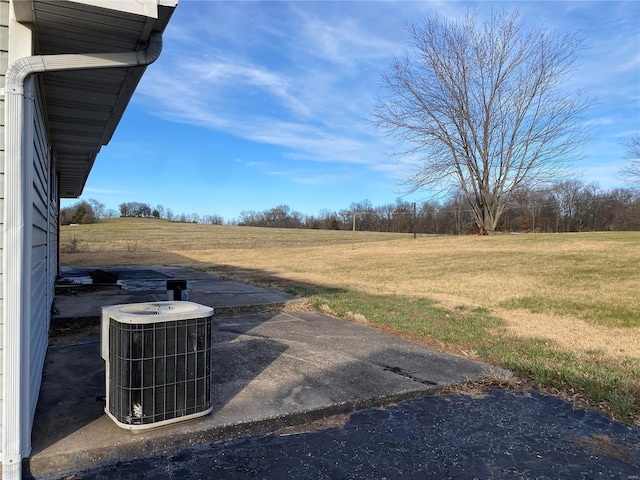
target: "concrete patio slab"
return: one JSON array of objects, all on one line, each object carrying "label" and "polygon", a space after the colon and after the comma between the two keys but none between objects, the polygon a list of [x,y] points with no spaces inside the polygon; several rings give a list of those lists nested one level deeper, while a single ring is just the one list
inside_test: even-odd
[{"label": "concrete patio slab", "polygon": [[[44,375],[33,431],[33,450],[26,467],[33,477],[39,479],[59,478],[88,468],[153,454],[173,453],[188,446],[302,423],[371,406],[383,405],[436,391],[446,385],[480,377],[495,369],[487,365],[440,352],[381,332],[360,324],[314,312],[300,311],[266,311],[229,316],[218,316],[214,319],[213,374],[212,383],[213,411],[207,416],[135,433],[120,428],[104,414],[105,366],[101,357],[96,314],[101,306],[122,303],[121,299],[145,301],[153,295],[162,296],[165,292],[142,289],[108,293],[82,294],[70,299],[58,299],[57,325],[67,325],[65,332],[73,325],[75,315],[83,321],[76,335],[65,334],[66,341],[53,342],[46,357]],[[172,269],[173,277],[188,279],[191,300],[219,309],[249,307],[248,313],[258,305],[283,305],[297,299],[287,295],[233,282],[226,282],[210,275],[185,269]],[[146,270],[167,272],[166,267],[146,266]]]}]

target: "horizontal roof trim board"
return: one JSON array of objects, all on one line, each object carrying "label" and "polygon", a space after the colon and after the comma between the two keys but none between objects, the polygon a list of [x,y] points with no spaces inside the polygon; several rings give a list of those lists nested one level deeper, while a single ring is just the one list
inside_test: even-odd
[{"label": "horizontal roof trim board", "polygon": [[[61,139],[68,138],[72,139],[76,137],[78,133],[85,133],[94,135],[102,132],[102,128],[100,127],[84,125],[79,123],[75,123],[74,125],[65,127],[63,123],[59,123],[60,127],[58,128],[54,125],[50,128],[52,133],[56,135]],[[90,143],[85,143],[82,145],[93,145]]]},{"label": "horizontal roof trim board", "polygon": [[[86,170],[91,168],[93,164],[93,158],[84,163],[83,168],[77,168],[69,178],[76,177],[72,179],[75,181],[80,181],[86,175]],[[60,182],[59,185],[60,189],[68,188],[69,186],[68,182]]]},{"label": "horizontal roof trim board", "polygon": [[[57,39],[54,33],[42,35],[39,38],[43,45],[47,45],[38,50],[38,54],[80,53],[90,53],[98,51],[103,43],[99,39],[89,40],[85,40],[82,46],[78,48],[78,43],[81,37],[80,33],[76,39],[71,34],[64,40]],[[124,35],[118,39],[109,41],[114,47],[114,51],[125,51],[132,50],[136,45],[138,41],[136,38],[128,38]]]},{"label": "horizontal roof trim board", "polygon": [[[132,34],[132,30],[123,28],[110,28],[106,25],[94,25],[95,29],[92,36],[93,37],[85,38],[86,41],[96,41],[96,39],[106,38],[111,40],[122,37],[131,38],[139,37],[139,35]],[[47,31],[46,33],[55,39],[57,32],[64,32],[73,35],[82,35],[83,30],[86,36],[86,25],[77,23],[70,23],[66,25],[61,25],[57,22],[53,21],[43,21],[42,24]],[[140,30],[145,22],[141,22],[137,26]],[[101,48],[105,48],[103,44]]]},{"label": "horizontal roof trim board", "polygon": [[[48,85],[59,88],[61,93],[64,94],[63,88],[70,82],[74,80],[77,84],[75,91],[81,90],[88,92],[109,92],[113,94],[117,94],[121,91],[120,84],[131,69],[117,68],[109,70],[105,70],[101,72],[96,71],[91,73],[85,72],[77,72],[78,76],[68,72],[64,73],[52,73],[48,75],[47,80]],[[91,102],[91,97],[83,101],[86,103]]]},{"label": "horizontal roof trim board", "polygon": [[[47,77],[47,81],[50,86],[60,88],[64,95],[63,87],[67,86],[69,82],[74,81],[77,83],[77,88],[85,91],[94,92],[98,91],[102,92],[106,91],[116,93],[120,92],[121,88],[121,82],[132,69],[118,68],[115,68],[107,70],[90,72],[77,72],[77,76],[69,72],[61,73],[50,73]],[[86,103],[91,101],[90,97],[84,101]]]},{"label": "horizontal roof trim board", "polygon": [[[112,109],[113,103],[108,100],[117,100],[117,95],[113,94],[105,94],[100,96],[99,103],[97,100],[95,104],[90,104],[86,102],[78,103],[75,104],[67,99],[62,97],[54,99],[50,110],[48,111],[52,114],[55,114],[58,107],[63,108],[72,108],[76,112],[81,113],[88,112],[86,113],[95,112],[97,113],[104,112],[110,113]],[[75,112],[74,114],[70,116],[76,116]],[[91,117],[98,120],[99,118]]]},{"label": "horizontal roof trim board", "polygon": [[[80,169],[80,168],[76,169],[73,175],[73,176],[77,177],[74,179],[77,181],[81,179],[85,175],[87,168],[91,167],[92,163],[93,162],[89,161],[85,164],[84,168]],[[64,188],[68,186],[64,183],[61,183],[59,187]]]},{"label": "horizontal roof trim board", "polygon": [[[94,151],[88,150],[93,148],[93,144],[88,142],[84,142],[80,140],[74,140],[78,137],[70,135],[60,135],[63,141],[65,138],[69,139],[68,142],[70,148],[80,150],[89,154],[93,153],[94,155],[98,153],[99,150],[92,150]],[[60,153],[60,151],[57,152]]]},{"label": "horizontal roof trim board", "polygon": [[85,158],[80,161],[74,162],[73,166],[74,165],[72,170],[70,170],[70,176],[73,175],[82,175],[85,171],[87,167],[87,165],[91,165],[92,159],[87,159]]},{"label": "horizontal roof trim board", "polygon": [[57,114],[55,115],[49,114],[49,121],[50,125],[54,125],[62,123],[65,124],[77,124],[81,125],[102,127],[104,124],[104,119],[94,119],[92,112],[87,111],[85,116],[76,116],[72,117],[68,116],[60,115],[59,112],[60,109],[55,109]]},{"label": "horizontal roof trim board", "polygon": [[147,16],[137,15],[133,15],[115,10],[100,8],[98,9],[94,6],[75,4],[68,2],[41,2],[39,1],[34,3],[34,11],[37,23],[39,17],[48,18],[59,18],[61,22],[67,22],[72,24],[78,22],[84,22],[98,25],[109,25],[119,29],[124,28],[130,30],[135,30],[137,23],[144,22]]},{"label": "horizontal roof trim board", "polygon": [[[78,103],[74,103],[65,98],[61,97],[56,99],[51,100],[51,104],[48,108],[48,113],[50,118],[57,116],[63,116],[69,118],[74,118],[82,117],[86,120],[92,119],[98,121],[103,121],[102,114],[110,114],[114,105],[107,103],[108,97],[103,97],[103,100],[101,104],[90,104],[86,102]],[[118,98],[114,94],[113,98]]]},{"label": "horizontal roof trim board", "polygon": [[154,18],[157,18],[158,14],[158,5],[175,8],[177,5],[177,0],[170,1],[164,0],[137,0],[133,2],[124,3],[120,0],[70,0],[85,5],[96,5],[105,8],[115,9],[121,12],[125,12],[130,14],[146,16]]},{"label": "horizontal roof trim board", "polygon": [[[75,106],[77,110],[84,111],[98,111],[102,110],[110,112],[113,105],[118,98],[116,93],[104,93],[106,94],[96,95],[96,102],[93,104],[86,102],[80,102],[74,103],[68,99],[62,96],[52,98],[52,105],[51,112],[55,111],[56,106],[71,107]],[[79,89],[78,91],[86,94],[91,92],[91,90]]]},{"label": "horizontal roof trim board", "polygon": [[72,172],[76,172],[83,171],[85,167],[86,162],[88,161],[88,157],[87,156],[83,154],[84,155],[77,155],[73,158],[73,162],[67,162],[69,161],[62,162],[63,166],[66,163],[71,163],[71,166],[69,168],[69,172],[74,173]]},{"label": "horizontal roof trim board", "polygon": [[[119,21],[115,18],[113,22],[104,22],[104,17],[100,16],[95,17],[99,20],[94,21],[68,17],[64,21],[65,25],[76,31],[86,27],[88,25],[92,25],[96,32],[113,35],[122,34],[130,34],[131,31],[139,30],[145,22],[141,21]],[[36,19],[41,22],[42,28],[59,28],[60,24],[56,16],[46,13],[40,13],[36,12]]]},{"label": "horizontal roof trim board", "polygon": [[[53,126],[62,122],[60,119],[70,119],[70,121],[64,121],[70,125],[69,129],[74,125],[91,125],[104,128],[105,121],[106,123],[112,113],[107,106],[100,107],[102,108],[86,109],[76,108],[72,110],[67,110],[71,112],[71,116],[64,115],[64,108],[52,108],[49,112],[49,125]],[[62,145],[58,145],[58,150],[65,147]]]}]

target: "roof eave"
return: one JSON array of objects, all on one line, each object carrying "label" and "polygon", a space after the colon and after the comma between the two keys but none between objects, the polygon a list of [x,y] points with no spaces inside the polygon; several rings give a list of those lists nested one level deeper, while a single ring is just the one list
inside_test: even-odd
[{"label": "roof eave", "polygon": [[[86,80],[82,72],[66,72],[55,77],[44,74],[42,78],[44,89],[44,110],[52,147],[57,153],[57,161],[60,184],[59,194],[61,198],[76,198],[81,195],[97,155],[102,147],[110,142],[146,69],[142,66],[121,69],[119,74],[107,75],[92,79],[97,87],[110,94],[94,97],[90,92],[84,93],[82,106],[76,105],[80,88]],[[39,0],[14,0],[14,11],[18,22],[31,25],[36,37],[35,54],[86,53],[100,53],[144,50],[152,32],[164,32],[178,2],[174,0],[146,0],[129,2],[101,0],[69,0],[52,3]],[[87,129],[78,122],[65,122],[60,118],[83,118],[96,112],[95,117],[89,119],[90,125],[101,125],[99,133],[95,128]],[[95,109],[91,107],[91,102],[97,102]],[[74,108],[79,109],[74,116]],[[149,16],[141,15],[145,11]]]}]

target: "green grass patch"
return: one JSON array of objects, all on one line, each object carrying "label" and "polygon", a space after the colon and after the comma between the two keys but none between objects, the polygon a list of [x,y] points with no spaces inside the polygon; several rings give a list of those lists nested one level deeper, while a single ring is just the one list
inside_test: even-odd
[{"label": "green grass patch", "polygon": [[358,314],[364,316],[368,322],[393,328],[399,332],[406,332],[432,338],[454,349],[461,350],[474,349],[479,359],[510,370],[519,376],[529,379],[533,385],[565,392],[569,395],[578,395],[593,405],[605,406],[615,418],[633,419],[640,416],[640,361],[634,359],[604,360],[600,351],[594,350],[580,354],[564,350],[549,341],[538,339],[524,339],[505,334],[502,320],[491,315],[487,309],[467,307],[460,305],[451,310],[442,307],[429,299],[388,295],[375,295],[346,289],[315,287],[296,287],[288,289],[290,293],[307,297],[315,308],[322,311],[329,307],[332,314],[346,319]]},{"label": "green grass patch", "polygon": [[322,310],[322,305],[328,305],[334,314],[342,318],[358,314],[364,316],[368,322],[390,327],[400,332],[409,332],[424,336],[428,336],[438,341],[467,347],[488,340],[492,329],[503,325],[502,321],[491,316],[487,310],[482,308],[469,309],[459,305],[453,311],[440,307],[432,300],[422,297],[408,297],[393,295],[374,295],[352,290],[301,287],[290,289],[289,293],[308,297],[315,309]]},{"label": "green grass patch", "polygon": [[523,309],[533,313],[547,313],[578,317],[588,322],[609,327],[631,328],[640,326],[640,317],[637,310],[626,305],[614,305],[596,299],[592,302],[580,301],[572,301],[565,299],[558,299],[536,296],[525,296],[501,302],[500,306],[507,309]]},{"label": "green grass patch", "polygon": [[591,352],[580,355],[559,349],[549,342],[541,340],[509,337],[501,337],[480,347],[478,351],[479,357],[510,370],[518,375],[530,378],[535,384],[548,388],[555,388],[561,391],[581,394],[593,404],[607,405],[615,418],[633,418],[640,415],[640,362],[634,359],[613,360],[609,359],[605,360]]}]

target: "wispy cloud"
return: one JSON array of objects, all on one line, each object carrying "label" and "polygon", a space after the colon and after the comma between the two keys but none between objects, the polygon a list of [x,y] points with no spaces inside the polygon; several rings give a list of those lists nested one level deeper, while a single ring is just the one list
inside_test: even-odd
[{"label": "wispy cloud", "polygon": [[[370,4],[371,13],[361,16],[344,14],[343,8],[358,8],[361,14],[368,10],[357,4],[326,4],[314,9],[305,4],[283,2],[269,5],[246,4],[245,23],[241,25],[237,10],[224,3],[215,13],[220,22],[232,28],[211,29],[211,25],[197,21],[188,30],[179,21],[169,36],[179,43],[193,45],[198,37],[214,46],[205,53],[181,50],[181,56],[170,52],[148,71],[140,90],[140,99],[159,116],[169,120],[227,132],[250,141],[281,147],[288,158],[321,161],[355,163],[375,165],[388,160],[381,146],[371,148],[378,142],[377,133],[367,124],[380,72],[403,47],[403,38],[396,36],[382,36],[378,30],[385,21],[385,16],[377,16],[378,5]],[[246,24],[246,15],[254,15],[264,21]],[[402,32],[402,24],[390,22],[385,27]]]},{"label": "wispy cloud", "polygon": [[[390,147],[368,121],[381,73],[389,64],[394,55],[402,54],[409,46],[404,24],[418,21],[427,13],[439,13],[449,18],[459,18],[471,4],[460,2],[247,2],[189,2],[198,14],[182,18],[178,9],[167,32],[167,47],[157,64],[147,71],[137,98],[161,118],[230,134],[248,141],[280,148],[282,159],[359,165],[372,171],[383,172],[395,180],[405,170],[387,156]],[[585,89],[590,95],[601,95],[601,106],[594,113],[609,130],[608,135],[630,130],[628,109],[638,106],[640,99],[637,77],[640,66],[640,33],[633,19],[640,20],[638,2],[602,2],[596,5],[588,2],[501,2],[493,4],[477,4],[483,16],[492,8],[519,8],[527,21],[557,29],[581,29],[587,40],[586,49],[572,86]]]}]

